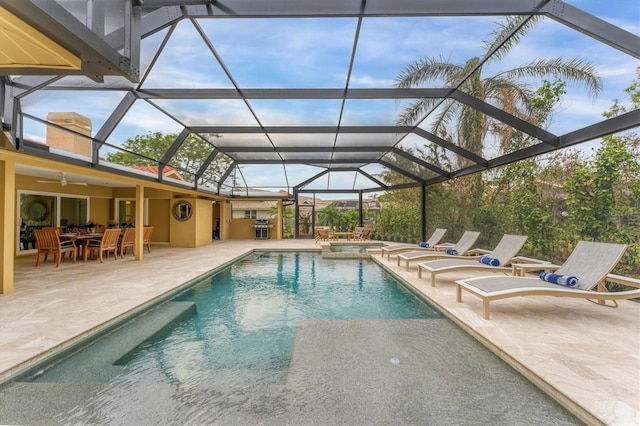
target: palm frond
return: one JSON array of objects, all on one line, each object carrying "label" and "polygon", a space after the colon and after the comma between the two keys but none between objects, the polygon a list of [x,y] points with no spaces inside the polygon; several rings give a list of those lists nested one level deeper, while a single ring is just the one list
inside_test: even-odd
[{"label": "palm frond", "polygon": [[[486,51],[488,52],[496,48],[504,41],[504,42],[492,56],[492,60],[498,60],[505,56],[510,50],[514,46],[518,44],[523,36],[543,18],[537,14],[529,18],[525,16],[507,16],[504,22],[499,22],[497,29],[491,32],[492,37],[491,41],[485,41]],[[508,35],[519,25],[523,24],[522,27],[507,39]],[[527,21],[523,23],[527,18]]]},{"label": "palm frond", "polygon": [[[515,82],[505,78],[495,77],[491,77],[484,80],[486,93],[485,101],[500,107],[504,110],[521,118],[528,119],[533,111],[533,100],[535,95],[534,91],[524,84]],[[509,99],[505,98],[504,93],[509,92]],[[507,104],[507,101],[512,105]]]},{"label": "palm frond", "polygon": [[548,78],[553,77],[569,83],[579,84],[583,85],[594,98],[602,91],[602,79],[598,74],[596,67],[589,62],[584,60],[575,58],[570,60],[566,60],[562,58],[554,58],[550,59],[539,59],[519,67],[504,72],[499,75],[505,78],[517,80],[519,78],[527,77],[540,78]]},{"label": "palm frond", "polygon": [[419,99],[412,102],[407,105],[397,119],[395,124],[402,125],[413,125],[423,118],[426,113],[432,108],[434,104],[440,100],[430,98],[428,99]]},{"label": "palm frond", "polygon": [[400,72],[396,78],[396,87],[401,88],[407,88],[416,87],[430,81],[442,80],[448,83],[450,75],[458,73],[461,68],[457,65],[448,63],[442,58],[423,58],[409,64],[405,69]]},{"label": "palm frond", "polygon": [[445,103],[441,111],[437,113],[431,127],[434,134],[440,135],[444,133],[448,134],[450,129],[449,128],[456,117],[459,113],[460,108],[460,104],[450,101]]}]

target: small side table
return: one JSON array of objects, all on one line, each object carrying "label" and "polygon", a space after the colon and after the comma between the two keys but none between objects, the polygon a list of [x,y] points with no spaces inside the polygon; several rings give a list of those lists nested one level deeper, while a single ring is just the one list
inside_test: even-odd
[{"label": "small side table", "polygon": [[539,270],[541,271],[550,272],[559,268],[561,266],[550,263],[512,263],[512,275],[517,276],[524,276],[527,272]]}]

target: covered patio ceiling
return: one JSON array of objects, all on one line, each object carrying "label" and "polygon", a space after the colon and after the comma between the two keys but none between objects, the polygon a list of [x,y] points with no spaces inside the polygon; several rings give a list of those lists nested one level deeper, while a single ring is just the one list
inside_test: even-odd
[{"label": "covered patio ceiling", "polygon": [[[604,120],[602,114],[635,78],[640,56],[638,8],[630,2],[611,3],[630,9],[614,14],[628,19],[603,19],[578,8],[564,1],[404,0],[329,0],[212,1],[184,0],[102,0],[0,0],[7,22],[24,22],[58,48],[46,51],[49,65],[52,52],[63,51],[68,64],[76,56],[82,61],[79,68],[18,63],[19,52],[0,63],[3,130],[12,148],[34,155],[128,175],[126,168],[107,161],[115,153],[130,153],[144,164],[158,164],[158,173],[146,178],[163,181],[163,168],[176,168],[189,186],[205,193],[247,196],[250,188],[272,191],[330,193],[353,192],[368,193],[408,187],[422,187],[590,141],[640,126],[640,111],[636,110]],[[579,85],[568,82],[561,103],[550,119],[540,124],[468,92],[466,82],[498,75],[534,60],[552,60],[557,57],[589,61],[602,78],[602,90],[596,98]],[[433,125],[448,109],[471,108],[490,124],[523,135],[527,143],[501,148],[495,135],[484,138],[474,151],[453,135],[432,132]],[[439,79],[412,87],[400,87],[398,76],[411,62],[426,58],[459,65],[474,63],[454,81]],[[135,152],[126,141],[157,132],[175,135],[161,153]],[[52,128],[89,141],[90,153],[82,154],[53,146],[46,137]],[[75,112],[91,120],[90,134],[79,133],[49,119],[52,112]],[[521,17],[520,23],[502,40],[488,47],[507,15]],[[431,107],[407,123],[401,116],[407,106],[424,99],[432,99]],[[539,20],[516,41],[518,29],[534,17]],[[522,86],[535,91],[544,81],[524,78]],[[391,172],[403,177],[390,185],[384,176]],[[206,142],[203,152],[196,141]]]}]

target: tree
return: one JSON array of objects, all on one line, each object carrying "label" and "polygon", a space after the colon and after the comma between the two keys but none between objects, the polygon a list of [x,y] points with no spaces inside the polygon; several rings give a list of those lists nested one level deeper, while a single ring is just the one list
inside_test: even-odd
[{"label": "tree", "polygon": [[[290,238],[293,233],[292,224],[295,214],[293,207],[290,205],[282,205],[282,217],[283,233],[285,238]],[[273,205],[270,209],[270,217],[278,218],[278,205]]]},{"label": "tree", "polygon": [[[566,184],[569,213],[579,237],[596,240],[631,241],[638,241],[640,234],[638,227],[640,223],[640,138],[634,132],[623,135],[610,135],[605,137],[593,160],[582,166]],[[603,114],[606,117],[611,117],[640,107],[640,72],[637,78],[626,90],[631,99],[631,107],[621,105],[616,99],[611,109]]]},{"label": "tree", "polygon": [[[390,191],[381,196],[380,200],[385,203],[376,222],[376,228],[375,232],[377,236],[386,236],[390,238],[418,242],[421,236],[420,189],[415,188]],[[384,159],[405,171],[421,178],[429,178],[425,174],[427,170],[421,170],[417,163],[391,152]],[[397,185],[413,181],[410,178],[394,170],[385,170],[379,175],[380,179],[389,185]],[[408,150],[409,154],[416,155],[413,150]]]},{"label": "tree", "polygon": [[[144,135],[139,135],[124,142],[122,146],[126,151],[106,154],[106,159],[113,163],[128,166],[139,166],[158,165],[158,161],[163,158],[178,136],[172,133],[166,134],[159,132],[149,132]],[[173,157],[169,160],[169,165],[175,168],[186,181],[193,182],[197,171],[213,150],[213,145],[198,136],[190,134],[184,141]],[[198,184],[205,186],[215,186],[221,175],[228,166],[230,162],[226,156],[218,156],[201,176]]]},{"label": "tree", "polygon": [[[563,203],[557,189],[560,185],[555,185],[558,175],[549,173],[557,168],[553,165],[564,164],[563,155],[554,154],[547,157],[547,161],[540,161],[540,158],[523,160],[486,173],[484,178],[487,183],[487,192],[484,199],[482,216],[493,218],[494,222],[502,227],[503,232],[510,227],[518,232],[528,236],[527,243],[536,250],[536,255],[555,255],[557,250],[564,247],[558,244],[558,237],[563,241],[567,239],[562,224]],[[544,80],[532,100],[533,112],[537,122],[544,122],[564,94],[564,83],[560,81],[551,82]],[[511,136],[511,145],[517,148],[526,146],[528,136],[519,131],[514,131]],[[484,229],[481,224],[477,223],[477,229]]]},{"label": "tree", "polygon": [[323,226],[328,226],[335,229],[338,225],[340,221],[340,213],[336,207],[335,203],[332,203],[318,211],[318,225]]},{"label": "tree", "polygon": [[[564,92],[565,82],[583,85],[594,97],[601,89],[601,81],[592,65],[579,59],[564,60],[560,58],[534,60],[521,66],[491,75],[485,75],[486,64],[480,64],[480,57],[473,57],[462,63],[452,63],[441,57],[434,58],[426,57],[412,62],[398,74],[396,86],[400,88],[420,87],[435,82],[451,87],[458,87],[466,93],[489,104],[494,105],[512,115],[542,127],[549,118],[553,108]],[[498,154],[507,153],[537,143],[527,135],[491,117],[468,105],[452,101],[446,101],[435,112],[431,132],[481,157],[486,157],[485,150],[493,141]],[[493,205],[486,202],[495,201],[495,197],[485,198],[486,190],[495,190],[495,183],[484,179],[482,174],[478,173],[457,179],[452,183],[439,185],[440,195],[430,194],[430,203],[439,205],[444,210],[437,212],[455,227],[483,229],[483,244],[489,244],[498,233],[491,231],[507,226],[503,216],[497,213],[499,208],[504,211],[505,205]],[[507,17],[490,36],[490,41],[485,42],[486,52],[495,51],[486,63],[501,59],[519,42],[521,37],[539,21],[540,17],[534,17],[523,22],[521,17]],[[423,159],[445,170],[456,170],[471,165],[471,161],[431,144],[423,151],[418,149]],[[400,125],[415,125],[439,103],[441,99],[418,99],[403,110],[397,121]],[[524,81],[532,79],[543,79],[542,85],[536,90]],[[447,204],[436,201],[438,195],[454,203]],[[531,193],[526,203],[533,202],[537,194]],[[553,84],[544,78],[555,77]],[[517,28],[512,38],[505,38]]]},{"label": "tree", "polygon": [[421,229],[420,194],[417,188],[390,191],[380,196],[380,200],[384,206],[380,213],[376,223],[376,234],[394,240],[400,240],[409,242],[418,242],[421,237]]},{"label": "tree", "polygon": [[[523,78],[538,78],[555,77],[567,82],[582,84],[594,97],[601,89],[602,83],[595,70],[594,66],[587,62],[577,59],[565,60],[561,58],[535,60],[519,67],[489,76],[483,76],[483,64],[466,81],[462,80],[481,62],[479,57],[470,58],[463,64],[448,63],[444,58],[431,58],[427,57],[410,63],[398,76],[396,86],[401,88],[418,87],[430,82],[440,81],[449,87],[456,87],[462,82],[460,89],[478,99],[499,107],[506,112],[539,125],[546,116],[537,116],[536,92],[522,82]],[[511,145],[512,128],[491,118],[472,107],[456,102],[443,103],[443,108],[435,118],[431,131],[478,155],[482,155],[486,139],[490,135],[498,138],[501,151],[507,151]],[[441,100],[438,99],[420,99],[406,106],[397,123],[404,125],[414,125]],[[508,17],[492,35],[492,42],[485,42],[487,52],[499,46],[509,33],[521,23],[522,17]],[[540,18],[534,17],[526,22],[520,29],[491,56],[488,62],[501,59]],[[456,160],[459,169],[469,164],[467,159],[459,156]]]},{"label": "tree", "polygon": [[318,224],[322,226],[328,226],[340,232],[345,232],[353,228],[358,224],[359,218],[359,212],[353,209],[345,210],[339,210],[334,202],[318,211]]}]

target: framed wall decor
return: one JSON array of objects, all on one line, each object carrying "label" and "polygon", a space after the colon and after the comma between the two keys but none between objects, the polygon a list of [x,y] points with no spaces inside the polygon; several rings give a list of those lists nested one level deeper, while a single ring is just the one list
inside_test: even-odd
[{"label": "framed wall decor", "polygon": [[191,204],[186,201],[178,201],[173,205],[172,209],[172,213],[175,219],[182,221],[186,221],[191,217],[193,209]]}]

